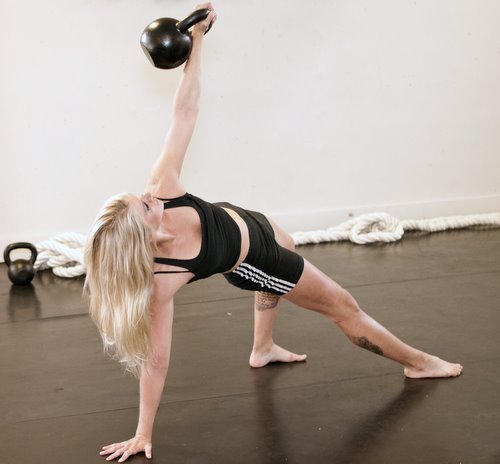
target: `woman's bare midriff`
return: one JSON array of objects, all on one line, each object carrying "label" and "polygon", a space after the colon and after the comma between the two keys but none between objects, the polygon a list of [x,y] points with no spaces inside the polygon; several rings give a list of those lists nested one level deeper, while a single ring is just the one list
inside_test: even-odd
[{"label": "woman's bare midriff", "polygon": [[222,208],[228,213],[238,226],[240,230],[241,240],[241,248],[240,255],[236,264],[229,270],[225,273],[228,273],[237,268],[244,260],[248,253],[249,249],[249,235],[248,228],[244,220],[234,211],[230,209],[226,208]]}]

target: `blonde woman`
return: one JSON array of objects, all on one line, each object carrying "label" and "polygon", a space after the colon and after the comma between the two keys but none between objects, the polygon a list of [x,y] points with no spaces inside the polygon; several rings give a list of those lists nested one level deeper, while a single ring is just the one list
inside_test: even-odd
[{"label": "blonde woman", "polygon": [[105,347],[132,372],[140,378],[140,412],[135,436],[129,440],[104,446],[100,454],[122,462],[132,455],[143,451],[151,459],[153,424],[169,366],[175,293],[184,285],[220,272],[230,283],[243,289],[255,291],[255,316],[254,343],[249,362],[254,369],[272,362],[303,361],[307,356],[293,353],[276,345],[273,340],[273,327],[281,297],[301,307],[321,313],[341,329],[354,344],[400,363],[406,376],[414,378],[459,376],[462,365],[450,363],[408,346],[362,311],[351,295],[310,263],[295,253],[292,238],[263,214],[242,209],[227,203],[211,204],[186,192],[179,179],[183,161],[197,118],[200,89],[200,56],[205,29],[217,19],[212,4],[206,3],[196,7],[213,10],[207,19],[192,28],[193,48],[175,96],[172,123],[165,140],[164,148],[153,168],[144,195],[121,194],[110,199],[104,206],[91,233],[86,252],[87,279],[85,285],[90,297],[90,313],[101,334]]}]

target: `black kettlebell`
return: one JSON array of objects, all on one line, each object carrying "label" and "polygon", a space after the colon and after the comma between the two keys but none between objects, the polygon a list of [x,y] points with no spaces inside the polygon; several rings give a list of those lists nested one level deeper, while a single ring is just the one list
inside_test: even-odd
[{"label": "black kettlebell", "polygon": [[[38,255],[36,247],[32,244],[27,242],[19,242],[17,243],[13,243],[7,246],[4,251],[4,260],[8,267],[8,276],[12,283],[18,285],[26,285],[31,282],[35,275],[34,264]],[[16,249],[29,249],[31,252],[31,256],[29,260],[19,259],[12,261],[10,258],[10,253]]]},{"label": "black kettlebell", "polygon": [[[140,37],[140,41],[143,51],[154,66],[161,69],[171,69],[179,66],[187,60],[191,52],[192,46],[192,38],[188,31],[193,25],[206,19],[211,10],[207,9],[200,9],[195,11],[185,19],[181,21],[171,18],[159,18],[149,24],[144,30]],[[210,29],[211,23],[206,32]]]}]

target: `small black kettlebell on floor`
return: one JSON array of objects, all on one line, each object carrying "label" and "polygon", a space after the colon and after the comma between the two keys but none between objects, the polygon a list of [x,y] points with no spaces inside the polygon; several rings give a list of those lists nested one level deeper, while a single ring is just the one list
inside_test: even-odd
[{"label": "small black kettlebell on floor", "polygon": [[[31,282],[35,275],[34,264],[38,255],[36,247],[32,244],[27,242],[16,242],[18,243],[13,243],[7,246],[4,251],[4,260],[8,267],[8,276],[12,283],[16,285],[26,285]],[[10,256],[11,252],[16,249],[29,249],[31,252],[31,256],[29,260],[21,259],[11,260]]]},{"label": "small black kettlebell on floor", "polygon": [[[179,66],[187,60],[191,52],[192,46],[192,38],[188,31],[192,26],[206,19],[210,12],[210,9],[200,9],[195,11],[185,19],[181,21],[171,18],[159,18],[149,24],[144,30],[140,37],[140,41],[143,51],[154,66],[161,69],[171,69]],[[210,29],[210,25],[205,33]]]}]

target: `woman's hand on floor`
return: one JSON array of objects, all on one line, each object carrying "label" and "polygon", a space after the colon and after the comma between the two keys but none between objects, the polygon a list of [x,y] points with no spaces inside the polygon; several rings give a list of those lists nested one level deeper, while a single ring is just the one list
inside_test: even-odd
[{"label": "woman's hand on floor", "polygon": [[109,461],[121,456],[118,462],[123,462],[131,456],[143,451],[149,460],[152,458],[152,443],[149,439],[141,435],[135,435],[132,439],[119,443],[103,446],[102,450],[99,454],[103,456],[110,455],[105,459]]}]

